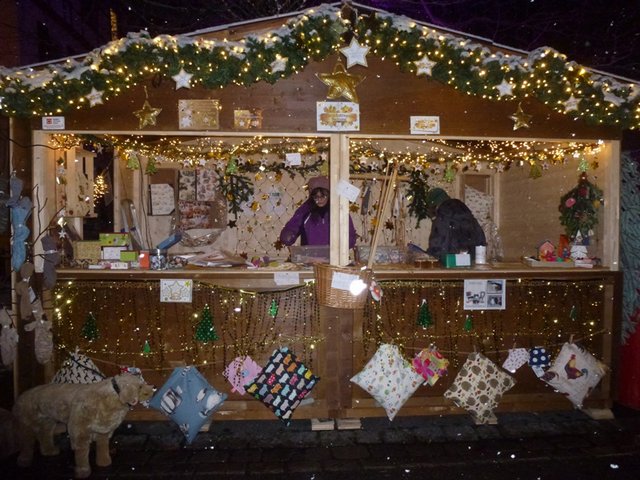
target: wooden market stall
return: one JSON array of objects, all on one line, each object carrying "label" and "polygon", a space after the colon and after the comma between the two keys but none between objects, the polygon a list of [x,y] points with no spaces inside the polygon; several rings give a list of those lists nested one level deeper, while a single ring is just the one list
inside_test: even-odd
[{"label": "wooden market stall", "polygon": [[[66,63],[68,81],[83,80],[80,101],[61,87],[66,108],[61,129],[54,98],[44,98],[32,121],[33,180],[38,225],[71,226],[86,240],[103,213],[93,211],[94,177],[102,150],[93,147],[109,144],[112,206],[110,230],[135,229],[148,250],[174,232],[182,172],[210,169],[223,196],[209,198],[214,247],[253,259],[268,256],[278,264],[224,268],[193,266],[158,271],[135,269],[101,270],[64,260],[55,289],[41,293],[54,324],[56,355],[45,376],[52,374],[69,351],[80,348],[111,374],[121,365],[137,365],[149,382],[160,385],[176,365],[195,364],[215,387],[230,393],[221,411],[229,418],[272,418],[272,414],[254,399],[231,392],[222,370],[236,356],[249,354],[261,364],[277,346],[288,345],[322,380],[296,412],[295,418],[384,416],[384,412],[366,392],[349,382],[382,343],[396,343],[407,358],[433,343],[450,359],[449,374],[433,387],[421,388],[400,413],[417,415],[461,412],[443,395],[470,352],[479,351],[501,365],[510,348],[544,346],[554,352],[573,337],[611,368],[584,406],[607,410],[614,400],[621,282],[618,270],[618,197],[621,130],[629,120],[602,96],[628,93],[617,79],[581,69],[550,49],[527,54],[426,26],[382,12],[363,11],[351,33],[340,20],[338,6],[326,6],[296,17],[258,21],[186,36],[151,39],[135,35],[106,46],[86,62]],[[344,266],[354,258],[348,247],[348,215],[355,218],[361,246],[368,246],[375,223],[385,222],[382,245],[404,247],[408,241],[426,247],[430,222],[408,213],[417,174],[427,187],[440,186],[456,197],[470,201],[468,186],[492,201],[486,208],[501,244],[486,266],[418,268],[409,257],[399,264],[373,264],[373,275],[385,293],[381,304],[369,299],[360,310],[319,306],[312,267],[285,262],[288,253],[276,240],[287,215],[307,197],[302,187],[309,177],[326,172],[335,186],[344,180],[360,189],[352,202],[335,188],[331,191],[331,265]],[[590,234],[589,254],[601,261],[591,268],[523,262],[546,240],[556,244],[563,231],[558,219],[559,199],[576,185],[581,169],[602,190],[604,199]],[[515,373],[516,386],[505,395],[498,410],[533,410],[571,407],[570,403],[524,368]],[[464,310],[465,280],[499,280],[504,290],[500,309]],[[382,205],[374,201],[385,179],[384,162],[403,164],[394,206],[388,218],[374,220]],[[193,287],[191,303],[161,302],[162,280],[191,280]],[[219,340],[209,343],[194,341],[195,317],[209,304]],[[168,214],[154,215],[150,194],[169,184],[176,200]],[[20,391],[35,381],[25,373],[34,362],[30,350],[20,349]],[[81,329],[90,313],[98,318],[100,337],[88,341]],[[415,321],[423,299],[429,306],[433,324],[425,329]],[[136,409],[131,418],[162,419],[156,411]],[[203,250],[203,245],[177,245],[168,254]],[[42,271],[41,245],[34,244],[36,269]],[[363,208],[363,193],[371,187],[371,206]],[[630,98],[620,98],[617,107],[630,109]],[[100,69],[117,72],[107,79],[99,76]]]}]

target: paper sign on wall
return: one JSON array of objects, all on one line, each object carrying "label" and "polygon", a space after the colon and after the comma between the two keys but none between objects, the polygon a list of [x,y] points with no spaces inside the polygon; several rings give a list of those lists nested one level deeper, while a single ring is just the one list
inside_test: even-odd
[{"label": "paper sign on wall", "polygon": [[411,134],[440,134],[440,120],[439,116],[410,116],[410,130]]},{"label": "paper sign on wall", "polygon": [[358,131],[360,128],[360,119],[359,104],[350,102],[323,102],[317,102],[317,131]]},{"label": "paper sign on wall", "polygon": [[464,310],[504,310],[506,307],[506,280],[502,279],[497,280],[493,279],[468,279],[464,281]]},{"label": "paper sign on wall", "polygon": [[338,195],[347,198],[351,202],[355,202],[360,194],[360,189],[352,184],[345,180],[340,180],[337,185],[336,188]]},{"label": "paper sign on wall", "polygon": [[274,275],[274,282],[278,285],[298,285],[300,282],[299,272],[275,272]]},{"label": "paper sign on wall", "polygon": [[192,293],[193,281],[190,279],[160,279],[160,301],[167,303],[192,303]]}]

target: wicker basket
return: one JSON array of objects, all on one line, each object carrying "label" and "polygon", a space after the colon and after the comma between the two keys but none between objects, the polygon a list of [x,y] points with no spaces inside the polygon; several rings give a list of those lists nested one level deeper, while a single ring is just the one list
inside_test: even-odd
[{"label": "wicker basket", "polygon": [[[314,264],[314,269],[316,284],[316,290],[319,304],[325,306],[337,308],[354,309],[359,309],[364,308],[369,292],[369,286],[371,282],[372,274],[372,270],[364,270],[356,268],[341,267],[325,264]],[[360,294],[354,295],[348,290],[336,288],[332,287],[334,273],[342,273],[359,277],[367,286]]]}]

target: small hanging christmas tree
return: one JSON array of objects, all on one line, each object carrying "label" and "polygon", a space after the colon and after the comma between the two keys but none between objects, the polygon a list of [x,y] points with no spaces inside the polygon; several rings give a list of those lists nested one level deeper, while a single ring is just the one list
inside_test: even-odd
[{"label": "small hanging christmas tree", "polygon": [[269,315],[274,318],[277,316],[279,308],[279,306],[275,299],[273,299],[270,305],[269,310]]},{"label": "small hanging christmas tree", "polygon": [[201,319],[196,328],[195,337],[196,340],[205,343],[210,341],[214,341],[219,339],[213,324],[213,320],[211,311],[208,305],[205,306],[202,311],[201,315]]},{"label": "small hanging christmas tree", "polygon": [[577,317],[577,310],[575,305],[572,305],[569,316],[572,321],[576,321]]},{"label": "small hanging christmas tree", "polygon": [[473,328],[473,323],[471,315],[467,315],[465,319],[465,321],[463,327],[466,332],[470,332]]},{"label": "small hanging christmas tree", "polygon": [[143,346],[142,352],[145,356],[151,353],[151,348],[149,343],[148,340],[145,340],[145,342]]},{"label": "small hanging christmas tree", "polygon": [[92,312],[89,312],[86,319],[81,331],[82,337],[86,339],[91,341],[95,340],[99,337],[99,333],[96,319]]},{"label": "small hanging christmas tree", "polygon": [[417,320],[417,324],[424,329],[433,325],[432,316],[427,303],[426,299],[423,299],[419,309]]}]

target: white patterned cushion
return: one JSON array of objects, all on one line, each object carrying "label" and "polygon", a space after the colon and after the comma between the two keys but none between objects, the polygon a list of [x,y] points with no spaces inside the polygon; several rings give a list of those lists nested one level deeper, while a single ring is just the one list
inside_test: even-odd
[{"label": "white patterned cushion", "polygon": [[583,348],[573,343],[565,343],[553,364],[543,375],[542,379],[557,390],[562,393],[573,403],[576,408],[581,408],[584,400],[606,373],[606,366]]},{"label": "white patterned cushion", "polygon": [[86,384],[99,382],[107,378],[98,368],[90,358],[80,353],[75,352],[70,354],[68,358],[54,376],[51,383],[63,383]]},{"label": "white patterned cushion", "polygon": [[397,346],[389,344],[382,344],[373,356],[361,371],[351,378],[351,382],[355,383],[368,392],[386,411],[389,421],[393,419],[404,404],[415,392],[424,381],[423,377],[413,369],[409,363],[402,356]]}]

